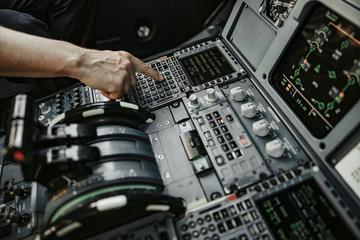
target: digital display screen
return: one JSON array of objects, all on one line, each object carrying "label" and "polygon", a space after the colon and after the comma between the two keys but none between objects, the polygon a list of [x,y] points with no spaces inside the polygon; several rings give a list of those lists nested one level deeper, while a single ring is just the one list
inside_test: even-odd
[{"label": "digital display screen", "polygon": [[196,86],[229,74],[233,73],[234,71],[230,64],[220,51],[219,49],[215,47],[183,58],[179,59],[184,69],[193,85]]},{"label": "digital display screen", "polygon": [[287,240],[294,239],[356,239],[353,235],[345,222],[340,217],[335,209],[320,189],[313,179],[290,188],[283,192],[256,202],[260,210],[272,232],[277,239]]},{"label": "digital display screen", "polygon": [[318,5],[313,9],[300,30],[297,34],[277,66],[271,79],[273,85],[280,93],[305,124],[315,137],[321,138],[325,137],[336,125],[359,99],[360,94],[360,29],[346,20],[322,5]]}]

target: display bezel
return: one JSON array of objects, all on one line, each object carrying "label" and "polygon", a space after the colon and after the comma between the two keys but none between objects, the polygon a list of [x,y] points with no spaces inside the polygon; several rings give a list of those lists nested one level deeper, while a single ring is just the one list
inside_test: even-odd
[{"label": "display bezel", "polygon": [[[317,193],[321,195],[335,213],[336,215],[336,219],[331,220],[336,222],[342,231],[346,230],[346,234],[352,237],[347,239],[355,239],[354,234],[351,228],[351,224],[345,220],[344,216],[342,211],[339,211],[339,207],[337,203],[334,202],[331,198],[325,191],[325,187],[323,183],[317,177],[306,175],[303,179],[283,188],[280,190],[271,191],[270,193],[256,195],[254,198],[254,201],[259,211],[268,227],[269,231],[275,236],[276,236],[275,232],[276,228],[274,228],[267,217],[264,209],[262,209],[260,205],[270,199],[274,199],[274,197],[283,196],[293,191],[297,191],[303,186],[307,184],[313,184],[316,188]],[[287,200],[286,204],[291,205],[290,199],[285,199]],[[291,224],[285,223],[286,226],[290,226]],[[345,236],[342,232],[341,237]],[[328,218],[326,223],[329,223]],[[295,217],[300,217],[299,215]],[[340,223],[342,224],[340,227]],[[330,226],[333,227],[333,225]]]},{"label": "display bezel", "polygon": [[[321,4],[315,4],[310,10],[307,15],[307,19],[300,25],[287,46],[284,50],[282,54],[277,63],[271,72],[269,78],[269,82],[272,87],[278,94],[284,102],[295,115],[304,125],[308,129],[311,134],[317,138],[321,139],[326,137],[351,110],[359,101],[359,97],[351,102],[352,103],[347,104],[345,110],[339,109],[341,113],[333,124],[327,124],[326,128],[328,129],[320,131],[316,123],[319,121],[312,121],[311,118],[304,116],[297,107],[297,104],[302,106],[307,107],[314,109],[310,101],[306,98],[301,96],[301,100],[305,101],[297,101],[295,105],[295,100],[291,101],[289,97],[284,94],[284,90],[280,90],[278,84],[282,81],[279,77],[279,73],[282,73],[286,70],[284,66],[284,62],[288,64],[290,57],[289,58],[290,52],[296,48],[298,42],[304,40],[300,37],[305,31],[306,33],[306,28],[310,25],[311,21],[317,17],[315,13],[319,10],[323,10],[331,13],[336,15],[342,22],[347,24],[357,31],[355,32],[360,32],[359,27],[340,15],[336,12],[332,10]],[[315,117],[322,118],[323,123],[326,123],[325,116],[319,114]],[[291,87],[290,85],[289,88],[294,88],[295,83],[291,83]],[[359,47],[354,48],[359,50]],[[360,61],[359,58],[358,65]],[[290,80],[287,81],[290,83]],[[296,93],[301,91],[297,91]]]},{"label": "display bezel", "polygon": [[[217,79],[235,72],[235,70],[230,62],[223,53],[217,46],[213,46],[215,47],[208,48],[180,58],[178,59],[181,66],[184,71],[191,82],[192,86],[198,86],[206,83],[215,79]],[[223,59],[221,63],[226,65],[220,67],[219,72],[212,74],[208,72],[203,72],[203,75],[198,72],[192,73],[194,71],[190,71],[190,67],[199,67],[199,65],[189,65],[185,62],[189,59],[192,60],[195,58],[200,57],[215,50],[216,57],[212,56],[211,58],[207,57],[207,59],[211,59],[213,60],[218,57]],[[214,66],[216,71],[218,69],[219,65]],[[201,64],[206,64],[206,62],[201,62]],[[209,70],[209,67],[204,70]],[[198,79],[202,77],[205,79]]]}]

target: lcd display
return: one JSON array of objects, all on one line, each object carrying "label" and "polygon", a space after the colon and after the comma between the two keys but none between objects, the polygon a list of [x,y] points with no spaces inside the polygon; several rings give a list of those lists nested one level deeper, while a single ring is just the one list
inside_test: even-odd
[{"label": "lcd display", "polygon": [[284,98],[289,105],[310,130],[314,136],[321,138],[325,137],[336,125],[359,99],[360,95],[360,31],[358,27],[343,18],[322,5],[318,5],[313,9],[280,61],[271,78],[273,85]]},{"label": "lcd display", "polygon": [[265,218],[272,232],[276,238],[284,240],[297,239],[356,239],[352,234],[346,223],[341,219],[336,210],[332,205],[316,183],[314,179],[310,180],[290,188],[283,192],[256,202],[262,214]]},{"label": "lcd display", "polygon": [[192,82],[193,86],[196,86],[229,74],[233,73],[234,70],[218,48],[215,47],[183,58],[179,59],[185,71],[189,77],[191,82]]}]

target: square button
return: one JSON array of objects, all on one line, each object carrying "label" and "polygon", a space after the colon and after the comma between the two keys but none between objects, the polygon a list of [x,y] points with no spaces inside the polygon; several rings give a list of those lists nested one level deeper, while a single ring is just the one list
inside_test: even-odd
[{"label": "square button", "polygon": [[216,128],[212,131],[214,131],[215,135],[217,135],[221,134],[220,130],[217,128]]},{"label": "square button", "polygon": [[207,120],[212,120],[213,118],[211,114],[207,114],[206,116]]},{"label": "square button", "polygon": [[228,132],[228,128],[225,126],[221,126],[221,130],[225,133]]},{"label": "square button", "polygon": [[242,155],[241,151],[240,150],[236,150],[235,153],[235,154],[237,157],[241,157]]},{"label": "square button", "polygon": [[219,125],[223,125],[224,124],[224,120],[221,118],[219,119],[217,119],[218,126]]},{"label": "square button", "polygon": [[215,128],[217,126],[215,122],[214,121],[210,121],[212,122],[209,122],[211,128]]},{"label": "square button", "polygon": [[231,152],[227,154],[227,158],[230,160],[234,160],[234,157],[232,153]]},{"label": "square button", "polygon": [[229,122],[232,122],[234,120],[232,116],[231,115],[227,115],[226,118]]},{"label": "square button", "polygon": [[221,144],[225,142],[225,139],[221,136],[220,136],[217,138],[220,144]]},{"label": "square button", "polygon": [[236,143],[233,141],[229,143],[230,147],[233,149],[237,147]]},{"label": "square button", "polygon": [[216,118],[220,117],[220,115],[218,111],[214,111],[216,112],[213,112],[213,116]]},{"label": "square button", "polygon": [[233,138],[231,134],[230,133],[226,133],[228,134],[225,134],[225,138],[228,140],[232,140]]},{"label": "square button", "polygon": [[226,152],[230,149],[229,148],[227,144],[225,144],[221,146],[223,151]]}]

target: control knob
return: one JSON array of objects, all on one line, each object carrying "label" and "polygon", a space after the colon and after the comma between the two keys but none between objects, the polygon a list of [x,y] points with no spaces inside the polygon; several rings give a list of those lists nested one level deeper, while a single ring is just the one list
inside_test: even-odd
[{"label": "control knob", "polygon": [[283,147],[282,141],[279,139],[275,139],[275,140],[268,142],[265,147],[266,153],[270,156],[276,158],[280,158],[284,153],[285,149]]},{"label": "control knob", "polygon": [[44,115],[41,115],[38,119],[38,120],[42,125],[47,127],[50,123],[50,119],[46,118]]},{"label": "control knob", "polygon": [[245,91],[244,92],[243,88],[239,87],[235,87],[230,90],[230,95],[231,99],[233,99],[235,101],[239,102],[244,100],[246,96]]},{"label": "control knob", "polygon": [[206,100],[210,102],[215,102],[218,98],[216,94],[216,91],[212,88],[211,88],[207,90]]},{"label": "control knob", "polygon": [[189,100],[190,100],[189,104],[190,108],[194,109],[198,109],[200,107],[200,103],[198,98],[195,94],[191,94],[193,95],[190,95]]},{"label": "control knob", "polygon": [[242,105],[241,108],[241,115],[247,118],[252,118],[256,116],[257,112],[257,110],[254,104],[251,102],[252,103],[247,103]]},{"label": "control knob", "polygon": [[40,109],[42,114],[46,114],[50,112],[51,108],[47,105],[44,103],[40,103],[39,106]]},{"label": "control knob", "polygon": [[265,119],[263,119],[253,123],[252,128],[252,132],[253,130],[254,134],[260,137],[264,137],[268,135],[270,131],[268,124]]}]

